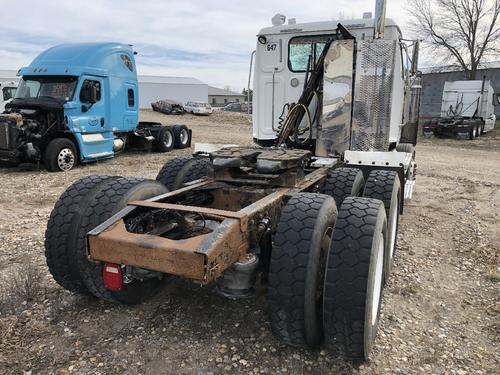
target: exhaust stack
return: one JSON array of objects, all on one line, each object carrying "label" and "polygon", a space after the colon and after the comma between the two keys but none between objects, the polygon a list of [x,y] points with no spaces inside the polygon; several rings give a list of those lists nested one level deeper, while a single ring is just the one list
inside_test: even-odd
[{"label": "exhaust stack", "polygon": [[385,24],[386,4],[386,0],[376,0],[375,12],[374,27],[374,39],[383,39],[384,37]]}]

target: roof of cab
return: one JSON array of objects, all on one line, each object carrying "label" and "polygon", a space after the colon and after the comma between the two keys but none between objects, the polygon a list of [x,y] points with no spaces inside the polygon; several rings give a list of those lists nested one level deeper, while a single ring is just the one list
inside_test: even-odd
[{"label": "roof of cab", "polygon": [[[339,23],[348,29],[374,28],[374,19],[353,19],[351,20],[334,20],[314,22],[305,23],[285,24],[278,26],[264,27],[259,33],[259,35],[281,34],[305,32],[317,32],[336,29]],[[390,18],[386,18],[385,23],[386,28],[389,27],[396,27],[401,35],[399,27],[394,20]]]},{"label": "roof of cab", "polygon": [[[28,67],[24,67],[19,71],[18,75],[71,75],[92,74],[105,76],[108,75],[110,69],[114,69],[113,62],[106,59],[110,54],[122,52],[132,57],[133,51],[131,46],[126,44],[110,42],[102,42],[100,43],[81,43],[63,44],[52,47],[39,54],[31,63]],[[127,75],[126,68],[122,74]],[[134,59],[132,59],[135,69]]]}]

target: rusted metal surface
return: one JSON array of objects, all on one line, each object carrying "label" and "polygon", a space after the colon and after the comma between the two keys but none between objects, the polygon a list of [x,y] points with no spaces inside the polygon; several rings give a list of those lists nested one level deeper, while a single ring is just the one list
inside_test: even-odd
[{"label": "rusted metal surface", "polygon": [[143,234],[129,233],[126,229],[122,219],[98,235],[88,235],[89,256],[91,260],[110,262],[120,264],[125,264],[202,281],[205,276],[205,257],[201,254],[197,254],[194,250],[198,248],[202,242],[206,240],[209,235],[207,234],[180,241],[176,241],[158,236]]},{"label": "rusted metal surface", "polygon": [[217,209],[206,207],[189,206],[165,203],[157,202],[138,201],[134,201],[129,203],[129,205],[134,206],[156,208],[173,210],[185,212],[197,213],[205,215],[209,217],[219,218],[234,218],[240,221],[241,228],[242,232],[246,230],[248,223],[248,216],[238,211],[237,212]]},{"label": "rusted metal surface", "polygon": [[206,186],[213,182],[212,180],[208,179],[201,179],[199,180],[193,181],[188,184],[184,187],[171,192],[156,196],[149,199],[146,201],[158,201],[170,198],[189,192],[197,189],[201,187]]},{"label": "rusted metal surface", "polygon": [[[280,217],[282,206],[288,195],[301,191],[317,191],[327,172],[327,168],[319,168],[305,175],[302,164],[310,153],[292,149],[296,155],[295,161],[289,163],[290,168],[267,174],[258,171],[255,164],[251,167],[237,168],[220,168],[215,176],[195,181],[180,189],[143,201],[131,201],[126,208],[90,232],[87,237],[90,259],[128,265],[185,277],[204,284],[214,281],[229,267],[258,246],[264,232],[269,229],[274,230]],[[269,152],[268,158],[289,160],[281,152]],[[192,195],[203,197],[200,205],[189,205]],[[246,163],[256,155],[248,150]],[[227,177],[228,183],[217,179],[217,174]],[[258,186],[254,181],[265,181],[264,186]],[[263,153],[261,149],[256,157]]]}]

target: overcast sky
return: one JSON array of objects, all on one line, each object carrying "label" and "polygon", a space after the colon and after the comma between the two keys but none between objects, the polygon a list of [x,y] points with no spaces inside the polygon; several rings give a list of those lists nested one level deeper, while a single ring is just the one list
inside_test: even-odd
[{"label": "overcast sky", "polygon": [[[230,1],[176,0],[164,1],[142,0],[92,0],[80,1],[54,0],[47,1],[25,0],[4,1],[4,8],[8,7],[9,18],[3,17],[0,23],[0,69],[17,69],[28,64],[40,51],[57,44],[71,42],[113,41],[133,44],[138,53],[136,57],[139,74],[195,77],[211,85],[222,87],[228,85],[237,92],[247,85],[250,52],[255,48],[256,35],[261,28],[271,25],[271,17],[278,12],[302,22],[346,18],[361,18],[363,12],[374,12],[375,0],[252,0]],[[405,33],[405,25],[408,17],[403,8],[403,0],[388,0],[387,16],[396,19]]]}]

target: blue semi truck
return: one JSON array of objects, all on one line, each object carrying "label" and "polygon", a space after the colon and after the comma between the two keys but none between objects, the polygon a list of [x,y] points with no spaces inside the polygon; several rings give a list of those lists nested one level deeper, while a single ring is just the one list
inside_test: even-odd
[{"label": "blue semi truck", "polygon": [[138,85],[133,46],[117,43],[60,44],[43,52],[29,65],[19,70],[18,74],[21,78],[15,98],[7,105],[4,113],[0,115],[0,164],[4,166],[25,163],[41,163],[50,171],[66,171],[72,169],[76,164],[111,158],[118,153],[130,148],[166,152],[172,149],[190,147],[192,131],[183,125],[166,126],[159,123],[138,121]]}]

